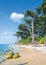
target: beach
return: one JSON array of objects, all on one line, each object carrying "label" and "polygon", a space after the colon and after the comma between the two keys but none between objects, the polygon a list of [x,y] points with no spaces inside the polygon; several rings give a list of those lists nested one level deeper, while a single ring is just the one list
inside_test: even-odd
[{"label": "beach", "polygon": [[26,46],[19,46],[20,51],[19,52],[20,57],[15,59],[9,59],[1,63],[0,64],[1,65],[46,65],[46,53],[41,53],[43,52],[36,50],[38,49],[33,48],[29,48],[29,45],[28,47]]}]

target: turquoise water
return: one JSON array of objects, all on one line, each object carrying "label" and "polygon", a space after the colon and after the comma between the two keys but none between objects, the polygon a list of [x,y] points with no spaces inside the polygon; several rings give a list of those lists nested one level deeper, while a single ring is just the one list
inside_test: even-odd
[{"label": "turquoise water", "polygon": [[2,54],[6,52],[10,51],[10,44],[0,44],[0,54]]},{"label": "turquoise water", "polygon": [[[14,53],[19,52],[19,47],[11,44],[0,44],[0,55],[5,54],[10,51],[13,51]],[[13,49],[15,50],[12,50]]]},{"label": "turquoise water", "polygon": [[10,45],[8,44],[0,44],[0,62],[2,62],[6,60],[6,59],[4,55],[8,52],[10,51]]},{"label": "turquoise water", "polygon": [[15,53],[19,52],[19,47],[11,44],[0,44],[0,62],[4,61],[5,59],[6,61],[5,54],[6,54],[10,51],[14,52]]}]

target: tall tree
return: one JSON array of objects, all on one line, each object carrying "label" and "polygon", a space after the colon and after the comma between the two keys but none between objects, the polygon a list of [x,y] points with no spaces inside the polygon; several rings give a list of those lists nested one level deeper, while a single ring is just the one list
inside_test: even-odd
[{"label": "tall tree", "polygon": [[28,28],[25,24],[20,24],[18,27],[18,31],[16,32],[16,36],[22,37],[21,38],[21,39],[25,38],[25,39],[30,36],[30,32]]},{"label": "tall tree", "polygon": [[31,24],[32,26],[32,43],[34,43],[34,19],[36,23],[37,19],[38,21],[38,17],[37,14],[31,11],[27,11],[25,14],[25,18],[30,19],[28,20],[32,19],[31,20],[29,23],[31,22],[30,26]]},{"label": "tall tree", "polygon": [[[44,0],[44,1],[40,7],[36,8],[36,11],[34,12],[28,10],[27,12],[26,10],[25,17],[25,18],[29,20],[30,18],[32,21],[32,38],[34,43],[34,34],[39,33],[44,33],[42,35],[46,33],[46,0]],[[30,22],[29,23],[30,25]]]},{"label": "tall tree", "polygon": [[46,33],[46,0],[44,0],[41,6],[37,8],[36,9],[38,15],[40,15],[39,18],[40,24],[42,25],[41,29],[44,33],[45,35]]},{"label": "tall tree", "polygon": [[[24,24],[20,24],[18,27],[18,32],[16,32],[16,34],[19,38],[20,37],[22,38],[20,39],[27,38],[32,35],[32,40],[33,42],[31,43],[34,43],[34,34],[38,35],[36,34],[41,33],[42,33],[42,35],[46,34],[46,0],[44,0],[41,6],[36,8],[36,11],[34,12],[29,10],[27,11],[26,12],[24,16],[25,16],[25,23]],[[32,33],[31,34],[31,32],[32,32]]]}]

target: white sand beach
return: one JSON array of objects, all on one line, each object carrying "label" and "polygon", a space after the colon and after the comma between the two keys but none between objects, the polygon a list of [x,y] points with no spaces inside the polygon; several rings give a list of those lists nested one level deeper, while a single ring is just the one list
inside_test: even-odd
[{"label": "white sand beach", "polygon": [[46,51],[46,47],[31,47],[29,44],[28,46],[24,45],[14,45],[15,48],[15,46],[19,47],[20,52],[19,50],[20,57],[16,59],[9,59],[1,63],[0,64],[1,65],[46,65],[46,53],[42,53],[45,52],[46,52],[45,49]]}]

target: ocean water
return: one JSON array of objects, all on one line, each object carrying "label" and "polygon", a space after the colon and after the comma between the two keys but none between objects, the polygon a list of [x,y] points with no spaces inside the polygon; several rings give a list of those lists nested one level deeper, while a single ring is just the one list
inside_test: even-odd
[{"label": "ocean water", "polygon": [[19,47],[11,44],[0,44],[0,55],[1,55],[10,51],[14,48],[13,52],[15,52],[13,53],[19,52]]},{"label": "ocean water", "polygon": [[9,50],[10,52],[10,45],[8,44],[0,44],[0,62],[1,62],[6,60],[5,55]]},{"label": "ocean water", "polygon": [[10,45],[8,44],[0,44],[0,53],[2,53],[10,51]]},{"label": "ocean water", "polygon": [[10,51],[14,51],[12,52],[16,53],[20,51],[19,47],[11,44],[0,44],[0,62],[1,62],[5,60],[6,60],[5,55],[6,54]]}]

